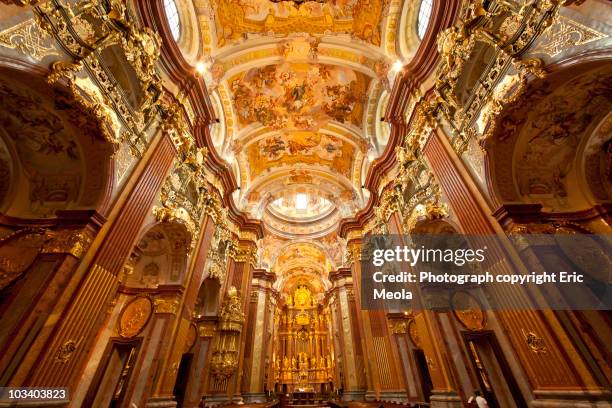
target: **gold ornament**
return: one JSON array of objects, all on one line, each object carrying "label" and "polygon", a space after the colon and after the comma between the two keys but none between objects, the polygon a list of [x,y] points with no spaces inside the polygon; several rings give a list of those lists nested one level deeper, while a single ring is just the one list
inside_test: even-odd
[{"label": "gold ornament", "polygon": [[119,316],[118,323],[118,333],[121,337],[128,338],[134,337],[140,333],[147,324],[152,314],[153,306],[150,299],[144,296],[140,296],[134,298],[124,307]]}]

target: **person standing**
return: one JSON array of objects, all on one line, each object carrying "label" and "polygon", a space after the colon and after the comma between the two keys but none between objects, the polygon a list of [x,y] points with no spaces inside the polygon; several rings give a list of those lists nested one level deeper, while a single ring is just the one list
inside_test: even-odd
[{"label": "person standing", "polygon": [[480,390],[475,390],[474,395],[469,398],[467,402],[469,408],[488,408],[489,406],[486,400],[481,394]]}]

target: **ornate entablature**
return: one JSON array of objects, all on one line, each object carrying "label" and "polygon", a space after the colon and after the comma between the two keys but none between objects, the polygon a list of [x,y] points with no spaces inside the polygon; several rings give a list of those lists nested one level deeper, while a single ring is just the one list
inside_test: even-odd
[{"label": "ornate entablature", "polygon": [[80,260],[91,244],[92,240],[91,232],[84,229],[59,229],[37,228],[24,228],[11,233],[0,238],[0,289],[4,289],[22,276],[28,269],[38,254],[68,254]]}]

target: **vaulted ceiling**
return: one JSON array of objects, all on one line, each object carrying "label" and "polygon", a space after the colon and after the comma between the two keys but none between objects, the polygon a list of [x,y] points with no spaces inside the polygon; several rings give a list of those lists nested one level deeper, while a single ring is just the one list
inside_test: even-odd
[{"label": "vaulted ceiling", "polygon": [[198,28],[201,41],[199,67],[204,76],[219,122],[212,130],[212,139],[218,154],[230,164],[240,188],[232,193],[236,206],[250,217],[262,220],[267,235],[265,252],[270,253],[267,266],[286,272],[278,263],[290,242],[299,241],[305,257],[310,257],[311,265],[300,270],[323,275],[321,268],[311,267],[321,261],[306,250],[316,244],[328,265],[342,263],[337,259],[343,243],[336,234],[339,220],[353,216],[367,205],[369,193],[363,186],[368,166],[385,150],[389,127],[380,121],[396,70],[407,60],[411,41],[414,46],[416,36],[416,9],[420,2],[385,0],[274,1],[268,0],[193,0],[191,25]]}]

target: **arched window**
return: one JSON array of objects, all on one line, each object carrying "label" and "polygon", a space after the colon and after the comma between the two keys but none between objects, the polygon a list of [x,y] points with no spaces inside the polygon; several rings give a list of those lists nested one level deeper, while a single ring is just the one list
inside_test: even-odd
[{"label": "arched window", "polygon": [[427,29],[431,15],[433,3],[433,0],[422,0],[420,4],[417,21],[417,34],[419,39],[423,39]]},{"label": "arched window", "polygon": [[167,19],[172,35],[175,41],[179,40],[181,32],[181,25],[178,11],[177,6],[175,0],[164,0],[164,6]]}]

